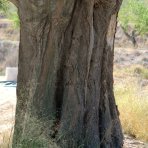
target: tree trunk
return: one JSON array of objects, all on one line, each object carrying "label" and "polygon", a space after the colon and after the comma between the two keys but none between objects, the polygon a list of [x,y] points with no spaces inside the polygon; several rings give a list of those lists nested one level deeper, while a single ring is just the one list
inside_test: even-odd
[{"label": "tree trunk", "polygon": [[29,147],[31,148],[46,147],[53,148],[53,142],[62,148],[118,148],[122,147],[123,139],[119,118],[117,106],[116,107],[113,91],[113,52],[114,38],[116,27],[116,20],[121,1],[117,0],[32,0],[19,0],[18,7],[21,26],[19,56],[19,70],[18,75],[17,98],[16,117],[13,141],[13,148]]}]

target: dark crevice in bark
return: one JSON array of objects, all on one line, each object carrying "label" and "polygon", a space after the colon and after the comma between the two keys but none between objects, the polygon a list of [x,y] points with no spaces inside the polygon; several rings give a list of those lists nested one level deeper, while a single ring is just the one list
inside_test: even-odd
[{"label": "dark crevice in bark", "polygon": [[[61,51],[59,59],[60,59],[59,66],[59,70],[57,72],[57,76],[55,94],[56,113],[56,118],[55,125],[54,129],[57,125],[60,126],[61,122],[62,112],[64,95],[65,91],[65,88],[72,82],[68,81],[67,83],[65,76],[66,72],[68,69],[67,60],[68,62],[71,52],[71,48],[73,40],[73,35],[75,26],[77,21],[73,21],[78,17],[79,13],[76,13],[78,9],[80,6],[81,1],[76,0],[74,4],[74,5],[70,19],[66,28],[63,34],[63,40],[62,38],[64,44],[61,47]],[[55,139],[58,133],[58,129],[57,128],[52,137]]]},{"label": "dark crevice in bark", "polygon": [[[78,3],[82,1],[79,0],[75,0],[73,8],[69,22],[64,32],[64,36],[65,35],[68,29],[68,27],[69,29],[72,23],[73,21],[74,23],[73,19],[75,14],[76,8],[77,10],[77,5],[80,4]],[[75,23],[76,23],[76,22],[75,21]]]},{"label": "dark crevice in bark", "polygon": [[57,73],[57,79],[56,86],[55,95],[56,109],[56,116],[57,120],[60,120],[61,118],[62,111],[61,113],[62,109],[63,100],[64,90],[64,71],[65,67],[64,69],[64,63],[63,65],[64,61],[61,61],[60,68]]}]

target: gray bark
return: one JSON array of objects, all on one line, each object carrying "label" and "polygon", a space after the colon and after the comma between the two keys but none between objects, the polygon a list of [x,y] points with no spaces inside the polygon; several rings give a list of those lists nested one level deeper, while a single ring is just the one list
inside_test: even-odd
[{"label": "gray bark", "polygon": [[113,54],[114,38],[116,27],[116,20],[121,1],[113,0],[45,0],[19,0],[18,7],[21,26],[19,56],[19,70],[18,77],[17,98],[16,119],[13,140],[13,148],[22,147],[27,143],[31,144],[33,140],[34,147],[52,147],[49,143],[45,144],[51,138],[60,148],[76,148],[80,147],[89,148],[118,148],[122,147],[123,139],[118,112],[115,102],[113,91]]}]

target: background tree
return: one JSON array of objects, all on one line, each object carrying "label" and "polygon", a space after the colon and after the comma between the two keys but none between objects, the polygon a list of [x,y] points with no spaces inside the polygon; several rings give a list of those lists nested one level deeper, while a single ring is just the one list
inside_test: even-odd
[{"label": "background tree", "polygon": [[13,1],[18,8],[20,23],[20,34],[19,65],[17,94],[16,119],[13,140],[13,148],[28,147],[53,147],[53,143],[64,148],[76,148],[80,147],[91,148],[107,147],[112,148],[122,148],[123,140],[118,111],[115,101],[113,91],[113,51],[117,14],[122,1],[116,0],[55,0],[21,0]]},{"label": "background tree", "polygon": [[5,13],[5,15],[8,9],[8,1],[6,0],[0,0],[0,14],[3,13]]},{"label": "background tree", "polygon": [[[148,33],[148,6],[147,8],[148,1],[146,0],[124,0],[119,14],[119,20],[122,28],[125,33],[125,34],[132,42],[135,47],[137,45],[136,38],[139,35],[143,35]],[[130,26],[133,30],[131,34],[128,33],[129,30],[128,29]]]},{"label": "background tree", "polygon": [[19,28],[19,19],[16,9],[16,7],[11,3],[7,0],[0,0],[0,15],[6,16],[8,19],[12,20],[13,24],[15,28]]}]

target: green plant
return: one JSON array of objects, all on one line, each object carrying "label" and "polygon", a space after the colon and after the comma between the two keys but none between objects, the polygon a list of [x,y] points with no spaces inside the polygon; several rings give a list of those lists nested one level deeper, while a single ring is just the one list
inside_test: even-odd
[{"label": "green plant", "polygon": [[2,14],[8,18],[8,19],[12,20],[15,28],[18,28],[20,23],[19,20],[19,18],[17,12],[17,8],[11,3],[7,0],[0,0],[0,14]]},{"label": "green plant", "polygon": [[119,20],[122,26],[126,29],[128,29],[129,26],[133,26],[131,27],[139,33],[137,34],[144,34],[148,33],[148,8],[146,4],[148,3],[147,0],[124,0],[119,14]]},{"label": "green plant", "polygon": [[6,0],[0,0],[0,13],[1,13],[5,12],[6,14],[6,10],[8,9],[8,1]]}]

